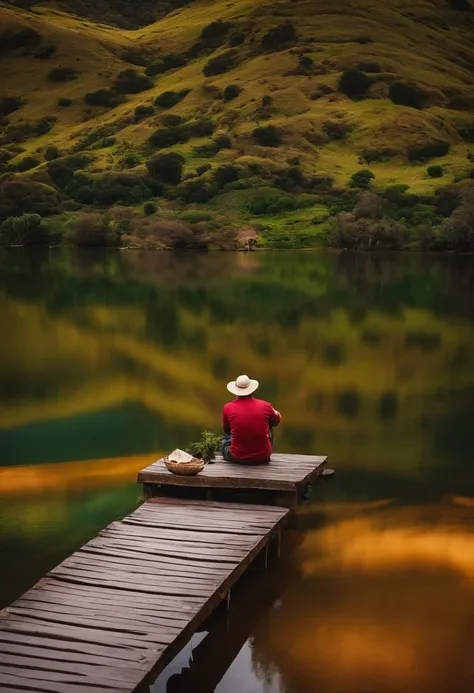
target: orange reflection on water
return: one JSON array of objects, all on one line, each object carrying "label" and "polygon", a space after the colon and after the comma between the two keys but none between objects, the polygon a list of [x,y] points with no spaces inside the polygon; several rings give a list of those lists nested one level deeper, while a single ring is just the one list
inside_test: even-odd
[{"label": "orange reflection on water", "polygon": [[139,470],[145,466],[162,457],[163,453],[149,453],[144,455],[116,458],[91,459],[87,460],[61,463],[0,468],[0,496],[30,493],[42,493],[48,491],[72,490],[77,491],[108,486],[121,486],[125,483],[133,483]]},{"label": "orange reflection on water", "polygon": [[[351,503],[352,517],[344,517],[327,525],[321,530],[308,532],[300,549],[301,567],[304,574],[309,575],[329,571],[378,571],[386,569],[397,569],[420,568],[453,570],[470,578],[474,577],[474,534],[468,527],[474,520],[463,506],[474,504],[474,499],[454,497],[435,505],[396,507],[386,507],[382,513],[357,514],[362,508]],[[324,510],[331,516],[331,507]],[[380,502],[371,509],[381,508]],[[365,505],[366,511],[371,506]]]},{"label": "orange reflection on water", "polygon": [[325,525],[308,533],[296,553],[302,579],[291,587],[256,635],[253,652],[255,667],[269,671],[279,667],[287,691],[337,693],[469,693],[474,689],[474,662],[470,653],[474,620],[474,519],[471,508],[474,499],[454,497],[430,504],[400,507],[394,502],[321,504],[305,510],[306,520],[312,512],[325,514]]}]

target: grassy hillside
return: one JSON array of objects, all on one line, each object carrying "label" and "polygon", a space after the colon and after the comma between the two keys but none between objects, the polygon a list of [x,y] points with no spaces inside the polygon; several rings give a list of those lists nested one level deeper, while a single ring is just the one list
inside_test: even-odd
[{"label": "grassy hillside", "polygon": [[[162,233],[161,225],[172,220],[202,234],[202,225],[217,231],[247,227],[243,235],[257,235],[261,244],[307,246],[324,243],[336,213],[352,210],[362,189],[377,193],[385,206],[382,215],[407,226],[406,243],[417,239],[421,226],[435,227],[459,202],[459,191],[474,173],[474,13],[464,0],[392,0],[388,2],[336,0],[329,7],[320,0],[211,2],[202,0],[177,9],[137,30],[125,29],[78,16],[78,3],[56,4],[76,11],[75,16],[36,2],[28,9],[0,7],[1,114],[0,163],[9,190],[0,197],[3,218],[17,214],[19,183],[37,181],[31,197],[46,194],[44,186],[51,186],[50,211],[72,214],[85,207],[90,211],[123,204],[140,209],[151,198],[159,205],[142,224],[126,221],[129,242],[167,245],[183,228]],[[172,152],[180,154],[183,167],[177,179],[145,167],[151,158]],[[121,2],[94,3],[105,21],[112,21]],[[448,187],[451,203],[444,206],[435,190]],[[372,172],[373,178],[350,179],[360,169]],[[395,192],[395,212],[392,185],[407,184],[410,190]],[[163,3],[153,7],[154,16],[172,7]],[[137,16],[150,3],[138,3]]]}]

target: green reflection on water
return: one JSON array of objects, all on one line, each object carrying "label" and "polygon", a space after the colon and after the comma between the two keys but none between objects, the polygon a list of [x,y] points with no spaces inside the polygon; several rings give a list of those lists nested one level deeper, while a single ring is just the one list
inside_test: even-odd
[{"label": "green reflection on water", "polygon": [[[448,549],[459,557],[449,570],[466,571],[459,547],[470,526],[446,497],[474,496],[472,420],[474,415],[474,270],[471,257],[406,255],[266,254],[173,254],[130,252],[52,252],[9,251],[0,256],[0,497],[0,552],[9,559],[0,584],[0,603],[7,602],[110,520],[130,510],[139,494],[133,476],[147,456],[188,442],[204,427],[218,429],[227,380],[243,371],[262,380],[261,396],[271,399],[285,417],[277,442],[279,451],[325,453],[341,474],[329,491],[329,505],[321,504],[321,490],[315,490],[313,511],[301,519],[309,534],[296,560],[304,574],[282,596],[282,608],[272,613],[276,630],[306,632],[298,652],[282,653],[280,641],[267,635],[256,641],[255,657],[263,668],[275,661],[285,669],[285,689],[303,693],[316,684],[306,659],[312,638],[304,628],[305,614],[312,629],[316,615],[333,623],[310,592],[324,590],[328,574],[317,556],[340,556],[329,573],[338,595],[332,601],[337,619],[354,618],[354,640],[347,639],[340,657],[365,656],[355,632],[361,627],[346,590],[345,576],[371,575],[372,594],[401,590],[406,582],[415,601],[419,582],[410,582],[412,551],[425,557],[422,570],[437,571],[431,583],[438,600],[451,579],[443,578],[447,562],[440,551],[427,552],[425,545],[445,541],[444,528],[454,519],[459,542]],[[352,546],[360,536],[368,539],[359,552],[392,557],[373,566],[348,561],[344,544],[331,541],[331,527]],[[370,506],[352,526],[343,517],[354,503],[395,497],[400,512]],[[411,544],[406,538],[422,524],[429,526],[421,546]],[[393,618],[380,607],[363,601],[373,621]],[[326,671],[323,682],[328,690],[345,690],[346,678],[334,682]],[[443,611],[444,627],[451,632],[456,623]],[[398,555],[398,578],[387,580]],[[121,472],[114,476],[115,458],[123,458]],[[362,682],[375,673],[369,660]],[[390,657],[385,650],[378,653],[389,669]],[[464,585],[460,604],[472,591]],[[405,672],[412,671],[404,649]],[[431,520],[423,515],[423,507],[431,508]],[[88,473],[96,469],[102,472],[91,479]],[[363,578],[353,590],[363,590]],[[381,531],[385,522],[393,531]],[[416,622],[426,615],[420,609]]]}]

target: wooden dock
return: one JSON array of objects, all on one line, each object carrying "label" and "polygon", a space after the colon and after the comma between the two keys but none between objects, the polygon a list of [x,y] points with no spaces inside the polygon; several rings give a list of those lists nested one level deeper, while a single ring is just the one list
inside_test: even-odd
[{"label": "wooden dock", "polygon": [[[114,522],[51,572],[29,591],[0,613],[0,692],[5,693],[132,693],[151,681],[176,655],[219,604],[229,596],[230,589],[257,557],[263,556],[265,566],[272,538],[278,552],[281,530],[290,510],[273,506],[163,497],[149,499],[134,512],[120,521]],[[149,494],[187,480],[186,486],[215,489],[261,490],[288,494],[292,504],[297,499],[300,489],[322,472],[327,459],[305,456],[275,455],[269,465],[244,469],[218,460],[197,477],[177,477],[168,472],[159,462],[140,472],[139,479],[152,488]]]},{"label": "wooden dock", "polygon": [[164,465],[163,460],[159,460],[139,472],[138,482],[143,483],[145,499],[158,495],[161,489],[169,487],[203,488],[208,490],[208,499],[216,491],[252,491],[259,492],[260,497],[287,508],[295,508],[300,500],[302,490],[324,472],[327,462],[327,457],[319,456],[284,454],[272,454],[271,462],[263,465],[249,465],[235,464],[224,461],[220,455],[197,476],[181,476],[170,474]]}]

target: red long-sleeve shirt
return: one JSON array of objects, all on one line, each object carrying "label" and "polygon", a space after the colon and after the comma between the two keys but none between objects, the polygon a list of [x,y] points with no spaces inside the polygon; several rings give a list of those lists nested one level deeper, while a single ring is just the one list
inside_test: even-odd
[{"label": "red long-sleeve shirt", "polygon": [[277,426],[280,422],[281,416],[268,402],[248,396],[240,398],[225,404],[223,411],[223,428],[225,433],[231,433],[231,442],[230,453],[232,457],[240,461],[249,463],[269,460],[272,450],[272,446],[269,437],[270,426]]}]

